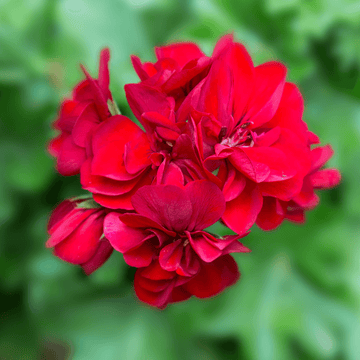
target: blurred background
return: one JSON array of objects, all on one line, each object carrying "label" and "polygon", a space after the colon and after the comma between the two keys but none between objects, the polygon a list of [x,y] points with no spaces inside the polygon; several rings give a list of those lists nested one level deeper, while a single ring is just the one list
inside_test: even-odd
[{"label": "blurred background", "polygon": [[[307,359],[360,360],[360,352],[360,10],[360,2],[349,0],[178,0],[0,0],[0,338],[0,359],[148,360],[219,359],[274,360]],[[78,177],[64,178],[55,173],[53,161],[44,149],[54,133],[49,124],[56,116],[60,102],[82,78],[79,62],[85,65],[96,76],[100,49],[108,45],[111,50],[111,90],[123,113],[132,117],[125,100],[123,84],[139,81],[130,64],[130,55],[135,54],[148,61],[154,61],[153,46],[177,40],[195,40],[209,55],[218,37],[232,31],[237,39],[246,45],[256,65],[274,59],[285,63],[289,70],[288,79],[298,84],[305,98],[305,117],[310,129],[318,134],[324,144],[331,143],[336,153],[328,165],[342,170],[343,182],[336,189],[322,193],[320,207],[308,213],[306,225],[283,224],[280,229],[267,234],[255,228],[244,241],[254,252],[234,255],[242,273],[242,280],[219,296],[208,300],[192,299],[161,311],[145,306],[136,299],[132,287],[134,271],[125,266],[120,254],[114,254],[107,263],[89,278],[78,268],[62,262],[45,249],[47,219],[52,208],[62,200],[81,193]]]}]

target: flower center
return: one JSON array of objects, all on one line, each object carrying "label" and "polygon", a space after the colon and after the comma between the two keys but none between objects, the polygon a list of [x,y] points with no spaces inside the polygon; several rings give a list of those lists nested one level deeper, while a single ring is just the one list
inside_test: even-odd
[{"label": "flower center", "polygon": [[227,128],[225,127],[222,128],[219,135],[220,144],[222,145],[226,145],[230,147],[240,146],[245,147],[252,147],[254,144],[254,133],[249,129],[247,129],[251,123],[250,121],[235,127],[235,128],[231,135],[227,137],[224,137],[227,131]]}]

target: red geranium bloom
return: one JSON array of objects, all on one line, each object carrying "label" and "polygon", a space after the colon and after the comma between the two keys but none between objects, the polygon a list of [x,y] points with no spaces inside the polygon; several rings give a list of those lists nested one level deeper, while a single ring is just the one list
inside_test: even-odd
[{"label": "red geranium bloom", "polygon": [[54,254],[63,260],[73,264],[81,265],[87,275],[89,275],[103,264],[109,257],[112,253],[113,249],[107,239],[103,237],[103,225],[104,219],[107,213],[106,209],[97,207],[91,200],[82,200],[72,199],[64,201],[53,211],[48,224],[48,232],[50,237],[45,246],[54,248]]},{"label": "red geranium bloom", "polygon": [[[225,202],[221,190],[215,185],[207,180],[192,181],[182,188],[174,185],[144,186],[131,198],[136,214],[124,214],[112,213],[108,214],[105,220],[104,231],[105,235],[116,250],[123,253],[124,259],[129,265],[136,267],[148,267],[154,260],[158,261],[158,265],[152,265],[157,269],[162,269],[159,274],[154,269],[154,277],[151,278],[152,271],[148,270],[140,271],[138,277],[144,277],[154,281],[161,280],[166,280],[166,302],[162,297],[163,293],[156,294],[162,298],[157,300],[139,296],[142,300],[151,304],[155,301],[159,301],[156,306],[162,306],[168,302],[176,301],[171,298],[172,288],[191,280],[191,284],[201,280],[210,269],[228,259],[225,255],[231,252],[249,252],[247,248],[237,241],[242,236],[232,235],[218,238],[202,230],[220,219],[225,209]],[[226,275],[227,281],[220,282],[216,279],[212,282],[209,278],[206,283],[212,283],[208,289],[207,296],[214,295],[236,280],[238,276],[237,269],[233,278],[229,280],[229,275]],[[204,264],[211,263],[223,256],[224,259],[208,267]],[[192,291],[187,287],[189,293],[198,296],[199,293]],[[221,265],[218,270],[220,278],[222,273]],[[164,271],[169,273],[164,276]]]},{"label": "red geranium bloom", "polygon": [[227,202],[226,209],[222,219],[230,228],[238,233],[246,232],[254,223],[262,207],[264,195],[288,202],[301,191],[304,176],[310,171],[311,160],[307,126],[302,120],[303,104],[302,96],[296,86],[285,81],[287,68],[278,62],[270,62],[254,67],[251,59],[244,46],[233,42],[232,36],[224,36],[216,46],[216,56],[207,75],[188,96],[189,100],[185,100],[179,110],[178,121],[190,120],[192,134],[196,147],[206,169],[210,173],[218,169],[217,177]]},{"label": "red geranium bloom", "polygon": [[85,69],[82,67],[87,79],[79,83],[73,90],[72,99],[67,99],[61,104],[59,118],[55,121],[53,125],[55,129],[60,130],[60,135],[51,141],[48,148],[49,152],[57,158],[57,170],[63,175],[67,176],[79,173],[80,167],[87,158],[86,149],[86,141],[89,135],[96,125],[105,120],[111,115],[108,108],[108,101],[111,106],[114,106],[109,88],[109,72],[108,68],[109,56],[109,49],[104,49],[101,53],[100,58],[99,75],[97,80],[92,79]]},{"label": "red geranium bloom", "polygon": [[274,229],[281,224],[284,218],[294,222],[301,223],[305,221],[305,211],[310,210],[317,206],[319,202],[319,197],[314,191],[333,188],[339,184],[341,179],[341,173],[336,169],[321,169],[325,164],[333,155],[333,151],[330,145],[326,146],[316,148],[311,151],[311,156],[312,164],[309,172],[304,179],[302,188],[299,194],[294,197],[291,201],[286,202],[270,197],[264,197],[264,204],[262,209],[257,218],[256,224],[264,230],[270,230]]}]

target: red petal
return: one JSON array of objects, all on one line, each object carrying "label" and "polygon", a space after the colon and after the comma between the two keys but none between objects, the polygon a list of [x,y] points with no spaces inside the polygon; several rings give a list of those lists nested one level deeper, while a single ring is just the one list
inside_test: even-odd
[{"label": "red petal", "polygon": [[285,83],[286,73],[287,72],[286,68],[283,64],[275,62],[268,62],[256,67],[255,68],[255,77],[254,90],[251,95],[251,99],[248,106],[248,110],[243,121],[244,123],[251,120],[252,123],[249,128],[257,128],[271,120],[278,108],[282,95]]},{"label": "red petal", "polygon": [[284,87],[284,91],[277,111],[274,116],[265,126],[270,128],[278,126],[282,128],[286,128],[290,130],[296,134],[301,141],[307,145],[308,137],[308,132],[306,123],[302,119],[303,112],[304,108],[304,102],[301,94],[299,90],[295,84],[290,83],[286,82]]},{"label": "red petal", "polygon": [[163,269],[160,265],[158,261],[153,261],[150,265],[142,270],[141,275],[142,276],[149,279],[154,280],[166,280],[173,279],[177,276],[175,272],[170,272]]},{"label": "red petal", "polygon": [[92,273],[104,264],[108,259],[111,255],[113,251],[113,248],[108,241],[109,240],[103,239],[105,240],[101,240],[99,245],[94,256],[89,260],[81,265],[86,275],[90,275]]},{"label": "red petal", "polygon": [[218,257],[222,255],[222,251],[212,244],[213,243],[203,235],[201,234],[191,236],[191,234],[187,232],[188,238],[192,247],[197,254],[203,261],[207,262],[211,262],[218,258]]},{"label": "red petal", "polygon": [[84,109],[77,119],[72,132],[72,136],[75,144],[81,147],[86,148],[86,142],[89,132],[93,129],[99,124],[101,120],[98,115],[94,104],[90,102]]},{"label": "red petal", "polygon": [[87,217],[82,224],[75,229],[65,240],[55,246],[54,251],[55,255],[65,261],[75,264],[81,264],[90,260],[95,254],[98,247],[99,240],[103,232],[103,217],[101,213],[97,212]]},{"label": "red petal", "polygon": [[141,133],[141,135],[136,138],[131,140],[125,145],[124,160],[124,164],[127,172],[131,174],[135,174],[139,172],[151,164],[151,160],[149,158],[150,151],[150,147],[148,139],[145,133]]},{"label": "red petal", "polygon": [[136,186],[139,181],[140,177],[135,178],[131,180],[125,181],[117,181],[106,177],[93,175],[91,173],[91,161],[89,158],[83,165],[81,169],[81,184],[83,188],[91,192],[111,196],[116,196],[124,194],[130,191]]},{"label": "red petal", "polygon": [[279,200],[275,198],[271,197],[264,197],[263,206],[257,218],[256,223],[262,230],[272,230],[278,227],[283,221],[285,217],[286,209],[283,208]]},{"label": "red petal", "polygon": [[267,182],[278,181],[283,181],[292,177],[296,174],[296,170],[287,157],[284,152],[274,147],[244,147],[240,148],[236,148],[236,150],[230,158],[230,160],[236,168],[251,179],[258,183],[265,181]]},{"label": "red petal", "polygon": [[232,165],[231,164],[227,164],[228,170],[227,176],[223,189],[223,193],[226,201],[228,202],[236,198],[242,192],[246,185],[246,179],[240,172],[236,171]]},{"label": "red petal", "polygon": [[120,220],[120,216],[118,213],[112,212],[105,217],[104,224],[104,232],[105,236],[109,241],[115,250],[124,253],[138,246],[146,240],[147,240],[149,232],[139,229],[135,229],[126,225]]},{"label": "red petal", "polygon": [[125,91],[128,102],[131,109],[137,119],[141,122],[141,116],[144,112],[148,112],[152,111],[157,112],[167,117],[170,113],[170,106],[168,101],[166,95],[152,87],[142,84],[126,84],[125,87]]},{"label": "red petal", "polygon": [[165,58],[170,58],[175,60],[181,68],[185,65],[190,61],[194,59],[197,59],[205,55],[195,43],[185,42],[183,43],[177,43],[166,46],[160,47],[156,47],[155,50],[156,56],[158,60]]},{"label": "red petal", "polygon": [[187,228],[188,231],[202,230],[218,221],[225,211],[225,199],[220,189],[214,184],[205,180],[189,182],[185,187],[185,191],[192,204],[192,211],[191,220]]},{"label": "red petal", "polygon": [[62,220],[58,222],[51,228],[49,232],[51,236],[49,240],[46,243],[46,247],[53,247],[58,244],[70,235],[82,222],[92,214],[96,212],[97,209],[85,210],[74,209],[65,216]]},{"label": "red petal", "polygon": [[303,183],[303,177],[297,175],[292,178],[284,181],[272,182],[264,182],[259,184],[259,188],[263,196],[269,196],[277,198],[280,200],[287,201],[291,200],[295,196],[301,191]]},{"label": "red petal", "polygon": [[183,174],[181,170],[174,162],[170,162],[166,167],[164,171],[161,183],[167,185],[175,185],[179,187],[185,186],[184,185],[184,178]]},{"label": "red petal", "polygon": [[200,272],[195,277],[185,284],[183,285],[184,289],[193,295],[199,298],[205,298],[213,296],[219,293],[229,286],[234,284],[238,280],[240,275],[235,260],[229,255],[224,255],[210,263],[203,263]]},{"label": "red petal", "polygon": [[75,209],[76,205],[75,201],[65,200],[59,204],[52,212],[48,222],[48,227],[47,227],[50,234],[53,232],[52,227],[56,225],[58,222],[63,220],[68,213]]},{"label": "red petal", "polygon": [[326,145],[326,146],[316,148],[311,151],[312,164],[311,168],[312,172],[314,172],[319,169],[333,156],[334,152],[331,146],[330,145]]},{"label": "red petal", "polygon": [[186,192],[182,189],[176,186],[170,185],[160,185],[156,186],[144,186],[138,190],[136,194],[132,198],[132,203],[135,209],[138,213],[151,219],[168,229],[177,232],[179,232],[187,229],[191,219],[192,209],[191,202]]},{"label": "red petal", "polygon": [[321,170],[314,173],[310,175],[310,181],[314,188],[319,189],[329,189],[336,186],[340,183],[341,179],[341,175],[339,171],[336,169],[324,169],[326,170]]},{"label": "red petal", "polygon": [[85,149],[74,144],[71,136],[69,136],[62,142],[57,161],[57,169],[61,175],[68,176],[75,175],[79,173],[81,166],[86,159],[86,154]]},{"label": "red petal", "polygon": [[222,218],[222,219],[229,228],[239,234],[242,234],[248,231],[253,224],[255,223],[257,216],[261,209],[263,200],[261,194],[257,185],[254,185],[248,182],[247,186],[237,198],[231,201],[226,204],[226,209]]},{"label": "red petal", "polygon": [[100,56],[99,73],[98,78],[98,82],[100,87],[106,95],[107,91],[108,93],[110,80],[109,77],[109,70],[108,65],[110,58],[110,52],[108,48],[106,48],[101,51]]},{"label": "red petal", "polygon": [[160,265],[164,270],[171,271],[175,271],[179,266],[183,253],[183,241],[180,239],[166,246],[160,251],[159,260]]},{"label": "red petal", "polygon": [[105,207],[112,209],[116,209],[133,210],[133,206],[131,200],[132,197],[141,186],[147,185],[152,182],[154,176],[150,174],[152,173],[147,173],[140,179],[131,191],[122,195],[116,196],[110,196],[99,194],[93,194],[93,197],[96,202]]},{"label": "red petal", "polygon": [[134,138],[138,136],[143,132],[136,124],[126,117],[121,115],[117,115],[111,117],[99,125],[92,139],[92,146],[94,154],[103,146],[113,141],[116,141],[123,144],[123,146],[120,146],[119,151],[121,152],[127,142]]},{"label": "red petal", "polygon": [[149,265],[154,257],[155,257],[155,252],[153,247],[151,243],[147,242],[144,242],[139,246],[135,248],[124,253],[123,255],[125,262],[130,266],[137,267],[145,267]]}]

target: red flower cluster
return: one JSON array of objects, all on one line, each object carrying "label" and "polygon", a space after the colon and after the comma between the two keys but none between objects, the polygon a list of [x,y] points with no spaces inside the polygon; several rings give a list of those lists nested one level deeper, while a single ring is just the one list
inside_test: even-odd
[{"label": "red flower cluster", "polygon": [[[335,187],[341,180],[337,169],[321,169],[333,154],[330,146],[311,148],[320,141],[302,119],[304,105],[301,93],[295,85],[286,81],[286,67],[280,63],[272,61],[255,67],[244,46],[234,41],[232,35],[225,35],[216,45],[212,55],[207,57],[194,43],[178,43],[156,49],[157,62],[143,63],[133,55],[132,61],[141,83],[125,85],[126,96],[130,107],[142,128],[118,111],[109,90],[109,50],[102,50],[98,80],[94,80],[83,68],[87,79],[75,87],[72,99],[63,101],[59,118],[54,125],[62,133],[50,143],[49,150],[57,159],[57,170],[64,175],[80,174],[81,186],[92,194],[93,200],[69,200],[59,205],[52,215],[49,225],[50,238],[47,244],[62,259],[82,266],[90,274],[107,260],[113,248],[122,253],[127,264],[138,268],[135,277],[135,292],[142,301],[161,308],[170,303],[187,299],[193,295],[201,298],[216,295],[239,278],[238,267],[229,253],[250,251],[237,240],[246,235],[254,223],[264,230],[274,229],[285,219],[297,222],[304,222],[304,212],[316,206],[320,200],[314,190]],[[220,220],[237,234],[221,238],[203,230]]]}]

